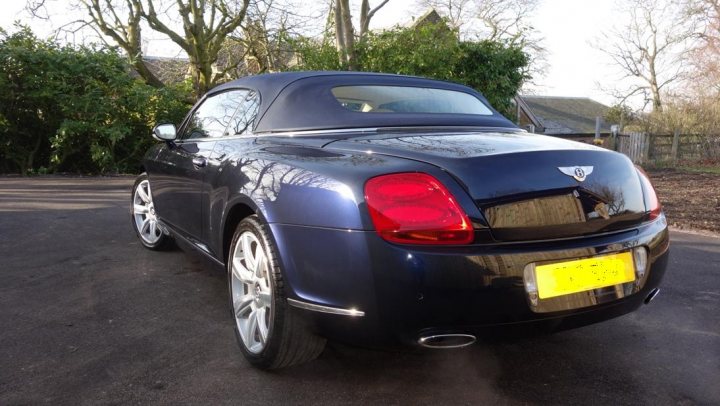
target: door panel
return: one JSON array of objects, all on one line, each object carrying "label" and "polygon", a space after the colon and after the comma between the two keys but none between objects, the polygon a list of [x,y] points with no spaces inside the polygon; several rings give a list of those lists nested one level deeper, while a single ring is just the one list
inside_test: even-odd
[{"label": "door panel", "polygon": [[208,189],[205,185],[206,176],[212,165],[210,158],[217,139],[227,134],[228,128],[238,108],[244,101],[248,91],[240,88],[209,96],[198,103],[178,132],[179,138],[176,143],[167,145],[159,151],[154,165],[155,171],[152,175],[151,186],[157,212],[162,219],[193,242],[204,243],[205,238],[205,223],[204,218],[207,214],[207,198]]},{"label": "door panel", "polygon": [[183,233],[186,238],[198,239],[202,234],[202,216],[201,197],[203,189],[203,181],[207,166],[198,166],[193,161],[209,159],[216,141],[201,141],[186,141],[178,144],[172,148],[165,148],[158,154],[157,161],[159,172],[152,177],[152,191],[156,209],[163,220]]},{"label": "door panel", "polygon": [[208,248],[218,258],[222,258],[222,225],[222,218],[230,193],[243,188],[246,178],[243,158],[248,156],[253,149],[257,149],[252,132],[259,107],[260,97],[256,92],[250,91],[229,124],[226,133],[231,138],[225,137],[219,139],[212,154],[204,181],[206,193],[202,202],[205,213],[206,223],[204,227],[205,239],[208,243]]}]

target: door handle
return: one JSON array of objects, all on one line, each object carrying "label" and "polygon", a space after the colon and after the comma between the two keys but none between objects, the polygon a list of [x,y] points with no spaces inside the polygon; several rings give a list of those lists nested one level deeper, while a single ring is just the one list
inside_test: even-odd
[{"label": "door handle", "polygon": [[204,157],[194,157],[192,160],[193,166],[198,169],[206,166],[207,164],[207,159]]}]

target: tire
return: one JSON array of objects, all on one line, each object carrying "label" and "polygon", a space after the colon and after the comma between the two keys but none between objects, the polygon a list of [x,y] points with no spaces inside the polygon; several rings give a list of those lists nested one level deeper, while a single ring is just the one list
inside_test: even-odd
[{"label": "tire", "polygon": [[227,266],[230,309],[232,313],[236,338],[241,351],[246,359],[254,366],[263,369],[275,369],[300,364],[317,358],[322,352],[325,346],[326,340],[312,333],[293,311],[288,308],[281,269],[278,260],[277,251],[269,229],[259,221],[258,216],[254,215],[244,219],[238,224],[231,243]]},{"label": "tire", "polygon": [[132,190],[130,213],[131,211],[131,221],[136,234],[142,245],[147,248],[153,250],[161,250],[166,249],[172,246],[172,238],[164,232],[159,225],[155,211],[150,184],[146,173],[143,173],[137,177]]}]

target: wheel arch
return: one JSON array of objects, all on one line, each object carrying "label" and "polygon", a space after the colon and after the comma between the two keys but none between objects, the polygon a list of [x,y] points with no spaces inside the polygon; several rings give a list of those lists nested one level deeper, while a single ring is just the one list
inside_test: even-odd
[{"label": "wheel arch", "polygon": [[227,263],[230,247],[236,227],[244,219],[259,212],[253,203],[252,205],[245,201],[238,201],[231,205],[228,210],[223,223],[222,244],[222,259],[224,263]]}]

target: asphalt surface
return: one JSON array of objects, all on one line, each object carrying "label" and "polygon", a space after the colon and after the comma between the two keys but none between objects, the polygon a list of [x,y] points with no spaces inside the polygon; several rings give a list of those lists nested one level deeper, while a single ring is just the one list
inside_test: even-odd
[{"label": "asphalt surface", "polygon": [[129,403],[252,404],[602,404],[665,405],[720,404],[720,239],[681,233],[672,233],[671,263],[660,296],[651,304],[630,315],[584,328],[536,338],[479,344],[463,350],[439,350],[421,353],[376,351],[331,344],[317,361],[277,372],[261,372],[250,367],[237,351],[226,301],[225,275],[208,267],[195,256],[177,250],[157,253],[143,249],[135,238],[128,218],[131,178],[0,178],[0,405],[27,404],[125,404]]}]

